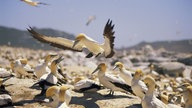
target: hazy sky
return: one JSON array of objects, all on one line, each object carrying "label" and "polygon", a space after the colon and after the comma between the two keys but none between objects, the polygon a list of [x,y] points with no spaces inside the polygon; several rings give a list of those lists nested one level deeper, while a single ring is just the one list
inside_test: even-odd
[{"label": "hazy sky", "polygon": [[[40,28],[51,28],[56,29],[70,33],[76,35],[79,33],[83,32],[92,38],[100,42],[103,42],[103,29],[106,23],[109,18],[113,20],[116,39],[115,40],[115,47],[129,46],[133,45],[142,41],[146,41],[171,40],[188,39],[192,39],[192,0],[38,0],[49,4],[51,5],[46,6],[41,4],[40,7],[33,7],[18,0],[0,0],[0,25],[17,28],[25,31],[28,25],[33,26]],[[88,17],[92,15],[96,15],[96,19],[87,26],[85,25]]]}]

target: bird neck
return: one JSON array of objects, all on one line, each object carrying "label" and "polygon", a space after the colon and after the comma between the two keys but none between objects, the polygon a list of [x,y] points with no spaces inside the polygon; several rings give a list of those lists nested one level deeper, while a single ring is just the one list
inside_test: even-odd
[{"label": "bird neck", "polygon": [[153,94],[155,90],[155,85],[150,85],[148,88],[147,94],[148,93],[149,94]]}]

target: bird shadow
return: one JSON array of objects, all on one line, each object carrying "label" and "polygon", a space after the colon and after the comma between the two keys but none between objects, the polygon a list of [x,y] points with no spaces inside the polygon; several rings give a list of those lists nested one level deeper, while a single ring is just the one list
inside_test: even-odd
[{"label": "bird shadow", "polygon": [[135,104],[131,105],[125,108],[142,108],[141,104]]},{"label": "bird shadow", "polygon": [[27,100],[23,100],[16,102],[15,102],[11,105],[16,106],[22,106],[26,104],[29,104],[38,103],[46,97],[43,95],[37,95],[32,99]]},{"label": "bird shadow", "polygon": [[119,95],[109,96],[101,95],[100,93],[94,92],[87,92],[82,94],[84,95],[81,97],[72,97],[70,104],[75,104],[84,106],[86,108],[91,108],[89,107],[94,108],[99,108],[99,107],[95,102],[98,100],[106,100],[110,99],[125,98],[133,98],[128,96],[123,95]]}]

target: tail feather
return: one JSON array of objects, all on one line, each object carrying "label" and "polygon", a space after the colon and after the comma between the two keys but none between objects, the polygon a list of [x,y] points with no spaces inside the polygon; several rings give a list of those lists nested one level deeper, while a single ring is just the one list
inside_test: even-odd
[{"label": "tail feather", "polygon": [[127,85],[128,84],[123,84],[116,82],[111,82],[110,80],[111,83],[115,85],[115,86],[120,88],[126,91],[127,91],[132,94],[135,95],[132,90],[131,86]]}]

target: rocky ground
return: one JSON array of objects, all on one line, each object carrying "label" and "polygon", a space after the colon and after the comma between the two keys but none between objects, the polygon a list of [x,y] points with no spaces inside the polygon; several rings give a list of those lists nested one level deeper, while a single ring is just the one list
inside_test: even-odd
[{"label": "rocky ground", "polygon": [[[30,65],[34,67],[38,64],[39,60],[49,53],[55,53],[61,55],[63,55],[64,59],[60,64],[61,64],[63,72],[68,76],[68,84],[72,84],[73,77],[80,76],[86,76],[90,78],[93,78],[97,76],[97,74],[91,76],[91,73],[96,67],[99,63],[104,62],[108,65],[109,70],[116,75],[118,70],[112,71],[113,65],[116,61],[120,61],[124,63],[127,68],[134,71],[134,70],[139,68],[143,70],[145,74],[148,74],[150,70],[149,71],[148,65],[152,62],[155,66],[155,70],[157,70],[157,73],[152,74],[160,85],[163,85],[164,83],[168,83],[172,80],[176,81],[178,85],[179,84],[185,82],[191,82],[192,60],[192,53],[187,54],[181,53],[170,52],[163,49],[155,50],[150,46],[145,46],[140,50],[133,50],[129,52],[125,51],[120,51],[116,52],[116,55],[112,58],[106,59],[101,57],[99,58],[85,58],[86,54],[82,53],[75,53],[75,52],[59,50],[60,51],[52,51],[34,50],[23,48],[13,48],[5,46],[0,46],[0,66],[9,70],[10,68],[10,60],[15,60],[19,58],[27,58]],[[70,108],[132,108],[141,108],[141,100],[137,97],[132,95],[119,92],[115,92],[115,94],[113,97],[109,97],[103,96],[108,93],[108,89],[104,89],[97,92],[91,93],[80,93],[72,91],[72,99],[70,103]],[[16,108],[36,108],[40,107],[45,108],[47,107],[42,105],[37,101],[45,98],[36,95],[40,93],[40,90],[35,89],[30,87],[38,80],[32,77],[28,78],[20,79],[13,77],[5,82],[6,88],[10,93],[12,98],[13,103]],[[3,72],[1,72],[0,75],[2,77]],[[164,65],[164,63],[168,63],[168,65]]]}]

